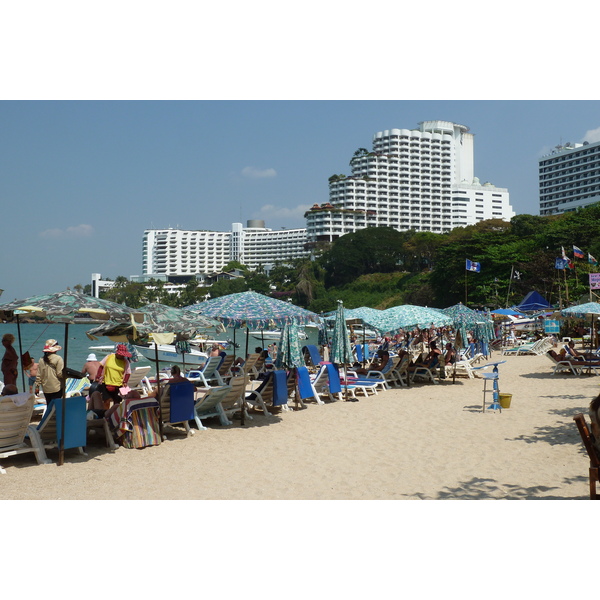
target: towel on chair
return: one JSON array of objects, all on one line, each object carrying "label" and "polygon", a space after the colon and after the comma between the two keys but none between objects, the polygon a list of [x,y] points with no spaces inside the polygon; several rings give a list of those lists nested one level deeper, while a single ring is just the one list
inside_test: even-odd
[{"label": "towel on chair", "polygon": [[14,404],[18,407],[23,406],[27,402],[31,395],[30,393],[26,392],[15,394],[7,396],[4,396],[4,398],[10,398]]},{"label": "towel on chair", "polygon": [[298,387],[301,399],[309,398],[314,396],[313,389],[310,380],[310,376],[307,367],[297,367],[298,379]]},{"label": "towel on chair", "polygon": [[328,383],[329,389],[332,394],[339,393],[342,391],[339,372],[334,364],[329,362],[326,365],[328,377]]},{"label": "towel on chair", "polygon": [[288,399],[287,380],[287,372],[284,370],[274,370],[273,373],[274,378],[273,399],[273,406],[280,406],[286,404]]}]

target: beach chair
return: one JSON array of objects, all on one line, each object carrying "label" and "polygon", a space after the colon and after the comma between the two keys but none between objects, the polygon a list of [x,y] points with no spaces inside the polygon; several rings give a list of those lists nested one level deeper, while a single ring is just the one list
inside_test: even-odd
[{"label": "beach chair", "polygon": [[[451,364],[453,376],[465,376],[471,379],[475,379],[475,370],[474,372],[475,363],[478,358],[477,356],[470,359],[458,360],[452,365]],[[448,375],[450,371],[449,367],[447,374]]]},{"label": "beach chair", "polygon": [[221,405],[221,401],[227,397],[231,389],[230,385],[210,387],[200,391],[195,402],[194,407],[195,414],[194,419],[199,430],[204,430],[208,429],[202,423],[201,419],[213,417],[219,417],[221,424],[230,425],[231,423],[228,419]]},{"label": "beach chair", "polygon": [[65,385],[65,397],[79,396],[83,395],[84,390],[90,387],[91,383],[87,376],[82,378],[67,378]]},{"label": "beach chair", "polygon": [[224,383],[227,383],[230,378],[232,377],[231,368],[233,365],[235,356],[231,355],[226,355],[222,357],[222,360],[218,368],[218,372],[222,379]]},{"label": "beach chair", "polygon": [[596,482],[600,481],[599,475],[600,471],[600,460],[592,439],[592,435],[587,425],[584,415],[580,413],[573,416],[575,422],[579,431],[584,447],[588,455],[590,461],[589,468],[589,482],[590,500],[599,500],[600,496],[596,492]]},{"label": "beach chair", "polygon": [[[402,384],[399,380],[397,374],[397,370],[402,360],[398,355],[389,358],[391,359],[388,362],[381,371],[377,370],[370,370],[364,378],[365,379],[375,379],[384,382],[384,389],[390,389],[390,386],[401,386]],[[407,354],[406,356],[407,360],[409,360]]]},{"label": "beach chair", "polygon": [[258,379],[258,372],[255,366],[261,357],[260,353],[253,353],[248,355],[243,365],[236,365],[235,367],[231,367],[231,371],[234,376],[241,375],[245,375],[248,379],[253,380]]},{"label": "beach chair", "polygon": [[195,369],[188,372],[186,376],[191,382],[202,387],[211,387],[211,381],[213,385],[222,386],[225,384],[218,370],[223,358],[219,356],[215,357],[209,357],[202,369]]},{"label": "beach chair", "polygon": [[[63,448],[68,449],[77,448],[80,454],[85,455],[84,448],[87,443],[87,399],[79,395],[64,399],[65,413],[65,426]],[[62,429],[63,398],[52,399],[37,427],[37,434],[41,440],[46,450],[58,448]]]},{"label": "beach chair", "polygon": [[[36,427],[30,424],[34,406],[34,395],[27,393],[23,393],[10,396],[0,397],[0,460],[15,455],[33,452],[38,464],[51,464],[52,462],[47,456],[41,440],[38,435]],[[5,470],[0,466],[0,474],[6,474]]]},{"label": "beach chair", "polygon": [[424,382],[430,381],[434,384],[439,384],[432,371],[430,368],[423,366],[413,366],[412,371],[409,367],[410,379],[411,383],[414,383],[415,379],[420,379],[426,381]]},{"label": "beach chair", "polygon": [[146,388],[150,386],[146,381],[151,370],[151,366],[146,366],[142,367],[136,367],[132,372],[128,381],[126,385],[132,390],[146,391]]},{"label": "beach chair", "polygon": [[[228,385],[230,389],[226,396],[221,399],[220,404],[221,407],[225,416],[221,421],[221,425],[230,425],[233,423],[228,419],[231,417],[237,412],[241,412],[242,408],[242,401],[246,392],[246,385],[247,379],[243,376],[239,376],[230,378]],[[252,419],[252,418],[245,410],[245,417]]]},{"label": "beach chair", "polygon": [[[190,381],[168,383],[162,388],[160,396],[160,412],[163,425],[182,425],[188,437],[193,435],[194,431],[190,428],[189,421],[194,420],[196,415],[195,408],[195,394],[196,388]],[[163,428],[163,439],[167,439],[165,434]]]},{"label": "beach chair", "polygon": [[317,346],[313,345],[307,345],[302,348],[302,354],[304,358],[306,366],[315,368],[316,370],[324,360],[318,350]]},{"label": "beach chair", "polygon": [[302,406],[305,407],[304,400],[314,399],[317,404],[324,404],[313,385],[307,366],[302,366],[297,368],[297,391],[298,397]]},{"label": "beach chair", "polygon": [[245,402],[254,408],[257,408],[262,410],[265,416],[273,416],[267,409],[267,405],[272,403],[274,390],[274,375],[276,371],[274,370],[268,374],[260,383],[257,388],[245,393]]}]

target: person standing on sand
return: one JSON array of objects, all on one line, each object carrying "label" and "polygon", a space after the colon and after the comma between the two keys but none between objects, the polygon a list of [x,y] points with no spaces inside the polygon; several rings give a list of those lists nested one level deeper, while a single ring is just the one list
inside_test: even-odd
[{"label": "person standing on sand", "polygon": [[4,385],[12,384],[15,385],[17,381],[18,371],[17,369],[18,365],[18,357],[16,352],[12,345],[15,340],[14,334],[6,333],[2,339],[2,343],[6,350],[2,361],[1,368],[3,375]]},{"label": "person standing on sand", "polygon": [[62,397],[64,362],[62,358],[56,354],[61,348],[55,339],[47,339],[43,350],[44,356],[38,361],[38,372],[35,383],[35,392],[38,396],[41,385],[47,405],[49,405],[51,400]]}]

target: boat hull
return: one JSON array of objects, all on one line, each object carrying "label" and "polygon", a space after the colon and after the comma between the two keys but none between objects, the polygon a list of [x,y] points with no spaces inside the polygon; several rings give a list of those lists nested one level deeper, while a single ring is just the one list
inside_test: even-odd
[{"label": "boat hull", "polygon": [[[158,350],[158,359],[160,362],[179,363],[185,363],[187,365],[196,365],[203,366],[207,359],[207,354],[194,350],[190,353],[185,353],[185,355],[177,353],[174,346],[163,345],[159,345]],[[147,346],[135,346],[136,350],[146,358],[153,362],[156,360],[156,351],[154,345]]]}]

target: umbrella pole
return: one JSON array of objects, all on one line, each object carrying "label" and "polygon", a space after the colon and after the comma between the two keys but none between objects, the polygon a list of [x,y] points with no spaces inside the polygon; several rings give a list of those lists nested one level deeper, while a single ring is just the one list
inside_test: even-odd
[{"label": "umbrella pole", "polygon": [[66,401],[66,374],[68,354],[68,323],[65,323],[64,361],[64,368],[62,376],[61,391],[61,402],[62,406],[61,423],[61,433],[59,443],[59,451],[58,466],[62,466],[64,463],[64,445],[65,423]]},{"label": "umbrella pole", "polygon": [[159,429],[161,442],[163,439],[163,418],[162,411],[160,408],[160,398],[161,394],[160,381],[159,362],[158,347],[158,343],[154,339],[155,350],[156,372],[157,386],[157,390],[156,397],[159,402]]},{"label": "umbrella pole", "polygon": [[[21,358],[21,370],[23,390],[24,392],[28,390],[25,386],[25,381],[24,368],[22,356],[23,356],[20,323],[19,314],[16,315],[19,346],[19,355]],[[592,325],[593,327],[593,322]]]},{"label": "umbrella pole", "polygon": [[[245,427],[245,392],[242,395],[242,405],[240,425]],[[248,356],[249,333],[249,329],[247,326],[246,331],[246,361]],[[243,371],[244,375],[244,380],[246,383],[246,378],[247,374],[244,367]]]}]

